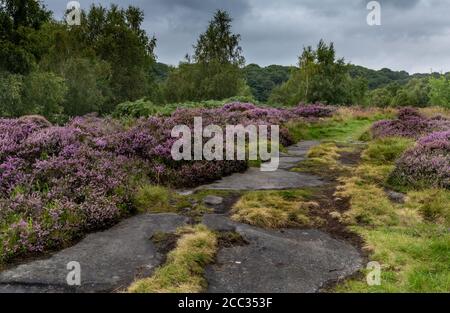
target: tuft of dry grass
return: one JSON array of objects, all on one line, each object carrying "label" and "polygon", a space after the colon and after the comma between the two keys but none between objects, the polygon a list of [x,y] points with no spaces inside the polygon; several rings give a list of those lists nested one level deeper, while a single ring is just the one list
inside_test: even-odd
[{"label": "tuft of dry grass", "polygon": [[135,281],[128,289],[128,292],[135,293],[198,293],[205,289],[207,283],[203,276],[205,266],[214,260],[217,249],[217,236],[204,225],[198,225],[194,227],[187,227],[181,228],[177,233],[182,236],[178,241],[175,249],[168,254],[166,263],[155,271],[151,277]]},{"label": "tuft of dry grass", "polygon": [[431,118],[438,116],[442,116],[448,118],[450,118],[450,109],[440,106],[433,106],[431,107],[419,108],[420,113],[426,116],[426,117]]},{"label": "tuft of dry grass", "polygon": [[238,202],[234,205],[231,218],[235,221],[241,222],[260,227],[272,229],[289,227],[310,225],[312,222],[308,216],[309,209],[317,208],[318,204],[314,202],[310,202],[305,199],[309,193],[299,190],[288,190],[286,191],[255,191],[244,194]]}]

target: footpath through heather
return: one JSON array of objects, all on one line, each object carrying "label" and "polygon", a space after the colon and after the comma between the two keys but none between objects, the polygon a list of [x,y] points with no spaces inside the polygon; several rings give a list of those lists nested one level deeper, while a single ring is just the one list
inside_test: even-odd
[{"label": "footpath through heather", "polygon": [[[204,215],[202,221],[211,230],[236,233],[241,236],[243,243],[220,247],[215,264],[208,266],[206,273],[209,292],[317,292],[329,282],[342,279],[355,273],[362,267],[363,258],[356,247],[349,243],[323,231],[315,229],[290,229],[268,230],[232,221],[226,209],[221,208],[214,213]],[[43,259],[30,261],[7,269],[0,273],[0,292],[106,292],[122,290],[137,278],[149,276],[165,259],[164,251],[159,250],[150,239],[156,233],[174,233],[178,227],[191,223],[189,218],[176,214],[142,214],[123,221],[114,227],[106,231],[90,234],[77,244]],[[318,176],[289,171],[306,158],[307,151],[319,142],[305,141],[291,147],[281,155],[279,171],[265,173],[253,168],[244,173],[232,175],[212,184],[197,188],[204,190],[228,190],[245,191],[308,188],[326,186],[326,180]],[[81,287],[69,287],[66,280],[69,272],[67,265],[71,261],[79,262],[81,269]]]}]

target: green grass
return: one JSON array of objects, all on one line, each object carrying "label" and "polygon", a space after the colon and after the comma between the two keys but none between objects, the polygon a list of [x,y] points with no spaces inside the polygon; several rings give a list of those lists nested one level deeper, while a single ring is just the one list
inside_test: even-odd
[{"label": "green grass", "polygon": [[287,124],[288,129],[295,141],[306,140],[331,140],[343,142],[360,140],[369,129],[373,122],[371,119],[362,119],[352,118],[343,121],[341,120],[329,119],[319,122],[312,123],[298,122],[293,123],[293,122]]},{"label": "green grass", "polygon": [[393,203],[387,198],[384,189],[387,185],[387,181],[396,161],[404,151],[413,145],[413,141],[400,138],[388,138],[370,141],[362,156],[362,163],[348,176],[340,178],[341,183],[335,196],[350,199],[351,208],[340,217],[342,221],[352,225],[351,229],[362,236],[366,245],[365,249],[370,252],[370,260],[379,262],[382,266],[381,279],[381,286],[369,286],[364,279],[351,279],[335,288],[335,292],[448,292],[450,288],[450,235],[448,231],[450,216],[450,191],[441,189],[429,189],[408,191],[404,205]]},{"label": "green grass", "polygon": [[384,138],[375,140],[370,142],[367,148],[362,155],[363,160],[367,163],[381,165],[385,165],[390,163],[394,163],[406,150],[414,145],[414,141],[410,139],[405,138],[393,137]]},{"label": "green grass", "polygon": [[299,226],[311,225],[313,222],[308,215],[310,209],[318,206],[318,204],[307,200],[311,196],[311,192],[306,190],[283,190],[281,191],[253,191],[245,193],[233,207],[231,219],[237,221],[264,228],[272,229]]},{"label": "green grass", "polygon": [[153,213],[172,212],[176,211],[175,208],[170,205],[170,193],[168,189],[162,186],[144,185],[139,188],[135,194],[133,199],[134,205],[140,213],[148,212]]},{"label": "green grass", "polygon": [[197,293],[203,291],[206,287],[207,283],[203,276],[205,266],[213,261],[217,250],[217,236],[203,225],[198,225],[194,227],[181,228],[177,233],[182,236],[178,241],[175,249],[168,254],[166,263],[157,269],[151,277],[142,279],[135,282],[128,288],[128,292],[133,293]]},{"label": "green grass", "polygon": [[446,228],[430,224],[419,224],[412,227],[381,227],[374,229],[356,228],[357,232],[361,234],[368,244],[368,249],[372,250],[371,260],[379,262],[382,266],[380,286],[369,286],[365,280],[351,280],[336,288],[335,292],[444,292],[449,292],[450,288],[450,236]]}]

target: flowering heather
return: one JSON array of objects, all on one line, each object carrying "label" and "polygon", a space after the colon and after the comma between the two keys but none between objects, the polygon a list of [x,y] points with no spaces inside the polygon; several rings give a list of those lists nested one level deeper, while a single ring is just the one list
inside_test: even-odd
[{"label": "flowering heather", "polygon": [[450,189],[450,130],[442,132],[435,132],[419,140],[416,146],[404,153],[404,155],[397,161],[396,168],[391,176],[392,181],[401,185],[417,187],[440,187]]},{"label": "flowering heather", "polygon": [[416,110],[412,108],[404,108],[399,111],[397,120],[385,120],[375,123],[372,128],[371,131],[374,138],[389,137],[405,137],[418,139],[425,135],[438,131],[443,131],[450,130],[450,120],[440,117],[428,119],[424,117]]},{"label": "flowering heather", "polygon": [[204,109],[179,109],[168,117],[158,116],[137,120],[131,128],[125,128],[116,120],[89,115],[75,118],[63,126],[54,126],[42,117],[30,116],[17,119],[0,119],[0,263],[22,254],[38,252],[65,244],[89,231],[105,228],[133,211],[132,198],[136,185],[144,181],[159,184],[184,187],[197,186],[246,169],[247,161],[173,161],[171,154],[171,148],[176,139],[170,137],[173,126],[182,124],[192,126],[195,116],[202,116],[204,126],[215,124],[222,126],[230,124],[255,125],[280,125],[280,139],[282,144],[287,145],[293,143],[289,133],[283,125],[287,121],[305,116],[323,117],[331,114],[332,110],[321,106],[305,106],[300,110],[264,108],[248,103],[231,103],[220,108]]},{"label": "flowering heather", "polygon": [[336,108],[335,107],[326,105],[319,103],[308,105],[302,103],[297,106],[297,107],[293,109],[293,113],[297,116],[299,116],[307,118],[316,118],[331,117],[336,110]]}]

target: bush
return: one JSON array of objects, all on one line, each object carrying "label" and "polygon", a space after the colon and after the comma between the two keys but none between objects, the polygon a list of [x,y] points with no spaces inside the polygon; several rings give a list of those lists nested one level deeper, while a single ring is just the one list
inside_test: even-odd
[{"label": "bush", "polygon": [[331,117],[336,110],[336,108],[332,106],[329,106],[319,103],[308,105],[302,103],[297,106],[297,107],[293,109],[294,114],[295,114],[302,117],[309,118],[316,118]]},{"label": "bush", "polygon": [[385,120],[375,123],[372,128],[371,131],[374,138],[391,137],[405,137],[417,139],[432,132],[450,130],[450,120],[443,117],[438,117],[429,119],[422,116],[417,110],[410,108],[404,108],[399,111],[397,120]]},{"label": "bush", "polygon": [[151,101],[147,101],[143,99],[132,102],[125,102],[117,105],[113,113],[113,117],[117,118],[128,117],[135,118],[144,117],[148,117],[156,113],[155,107]]},{"label": "bush", "polygon": [[397,185],[415,187],[435,187],[450,188],[450,130],[443,132],[437,132],[421,139],[416,146],[406,152],[398,161],[395,169],[390,178],[391,183]]}]

